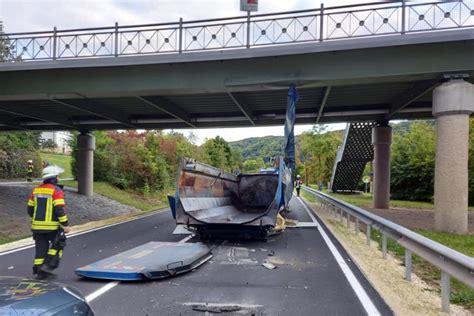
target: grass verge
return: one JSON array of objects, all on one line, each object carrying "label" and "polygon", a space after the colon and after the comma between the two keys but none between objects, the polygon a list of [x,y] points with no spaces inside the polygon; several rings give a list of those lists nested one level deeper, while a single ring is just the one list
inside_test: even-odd
[{"label": "grass verge", "polygon": [[[166,193],[163,192],[146,194],[145,195],[130,191],[123,190],[119,189],[112,185],[108,183],[104,182],[94,182],[94,192],[101,195],[117,201],[123,204],[135,207],[145,212],[151,211],[160,208],[167,206]],[[64,185],[77,188],[77,181],[71,181],[61,181],[60,183]]]},{"label": "grass verge", "polygon": [[66,178],[70,178],[72,177],[71,166],[71,157],[67,155],[62,154],[50,153],[40,152],[40,156],[43,161],[46,160],[52,165],[56,165],[64,169],[65,170],[63,174],[61,174],[61,177]]}]

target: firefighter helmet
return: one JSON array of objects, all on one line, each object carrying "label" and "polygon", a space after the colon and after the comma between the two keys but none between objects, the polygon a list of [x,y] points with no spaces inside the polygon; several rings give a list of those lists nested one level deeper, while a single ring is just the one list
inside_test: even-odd
[{"label": "firefighter helmet", "polygon": [[54,165],[50,166],[49,166],[43,169],[42,174],[42,179],[44,180],[52,178],[54,178],[60,174],[64,172],[64,169]]}]

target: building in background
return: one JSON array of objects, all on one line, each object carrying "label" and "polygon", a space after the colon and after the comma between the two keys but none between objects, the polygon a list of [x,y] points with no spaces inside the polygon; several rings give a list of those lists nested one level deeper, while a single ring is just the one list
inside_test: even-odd
[{"label": "building in background", "polygon": [[41,145],[42,149],[59,153],[68,154],[72,151],[68,143],[71,136],[71,132],[61,131],[48,131],[41,133]]}]

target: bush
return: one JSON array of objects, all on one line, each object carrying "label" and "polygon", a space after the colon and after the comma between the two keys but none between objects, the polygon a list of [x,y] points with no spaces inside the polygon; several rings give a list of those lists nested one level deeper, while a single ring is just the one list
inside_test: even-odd
[{"label": "bush", "polygon": [[5,132],[0,134],[0,178],[4,179],[25,178],[27,174],[27,161],[31,159],[34,165],[33,176],[37,177],[41,175],[41,159],[39,155],[39,144],[40,132]]}]

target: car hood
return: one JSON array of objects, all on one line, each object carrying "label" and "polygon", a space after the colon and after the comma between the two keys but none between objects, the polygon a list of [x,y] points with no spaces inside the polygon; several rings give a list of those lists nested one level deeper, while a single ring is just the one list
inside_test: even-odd
[{"label": "car hood", "polygon": [[15,277],[0,277],[0,311],[10,309],[16,310],[18,313],[22,310],[35,311],[35,313],[39,313],[47,311],[61,305],[69,303],[75,300],[74,297],[63,290],[63,286],[59,284],[25,278]]}]

